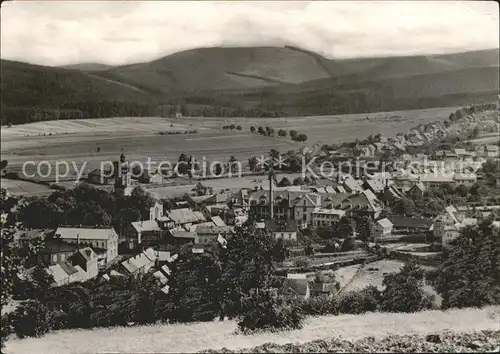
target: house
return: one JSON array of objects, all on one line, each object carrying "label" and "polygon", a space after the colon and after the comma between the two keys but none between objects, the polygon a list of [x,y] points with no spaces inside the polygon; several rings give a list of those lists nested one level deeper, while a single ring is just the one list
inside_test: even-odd
[{"label": "house", "polygon": [[356,180],[353,176],[349,175],[348,175],[344,177],[343,178],[342,186],[347,193],[352,193],[359,192],[363,191],[362,183],[358,180]]},{"label": "house", "polygon": [[411,198],[415,200],[422,199],[426,190],[426,189],[425,185],[421,182],[419,182],[416,184],[407,191],[407,195]]},{"label": "house", "polygon": [[469,173],[459,172],[454,174],[454,180],[456,184],[461,185],[465,185],[467,186],[475,184],[477,181],[477,175],[474,173]]},{"label": "house", "polygon": [[338,221],[345,215],[345,211],[341,210],[325,208],[318,207],[313,210],[312,215],[312,225],[316,227],[325,226],[330,226],[334,225],[334,223]]},{"label": "house", "polygon": [[392,236],[393,225],[391,221],[386,218],[385,218],[378,220],[374,225],[374,239],[375,241],[382,240],[388,238]]},{"label": "house", "polygon": [[113,183],[115,178],[112,170],[110,169],[104,170],[100,169],[96,169],[88,173],[87,177],[87,181],[90,183],[100,185],[107,185]]},{"label": "house", "polygon": [[280,221],[272,220],[266,220],[265,223],[266,229],[271,232],[276,239],[281,238],[287,241],[293,241],[297,240],[297,235],[298,227],[297,221],[293,220]]},{"label": "house", "polygon": [[449,173],[441,170],[437,170],[434,172],[430,172],[421,174],[419,180],[426,188],[439,187],[448,184],[452,185],[456,183],[455,182],[454,173]]},{"label": "house", "polygon": [[54,281],[54,286],[60,286],[75,282],[83,282],[88,280],[86,272],[79,266],[74,266],[68,262],[61,262],[56,264],[52,265],[47,268],[47,273],[53,277]]},{"label": "house", "polygon": [[85,280],[90,279],[97,277],[98,273],[98,257],[96,253],[89,247],[85,247],[80,249],[68,258],[68,261],[74,266],[78,266],[84,270],[87,276]]},{"label": "house", "polygon": [[218,216],[224,219],[226,219],[226,215],[230,209],[228,205],[224,203],[219,203],[221,204],[216,204],[206,205],[202,210],[203,214],[206,219],[209,219],[214,216]]},{"label": "house", "polygon": [[172,229],[168,231],[167,236],[168,236],[167,241],[169,244],[176,245],[183,245],[187,243],[195,243],[196,239],[196,235],[195,231],[186,231],[182,229]]},{"label": "house", "polygon": [[499,146],[495,145],[486,145],[484,155],[484,157],[498,157],[499,155]]},{"label": "house", "polygon": [[127,259],[120,264],[123,273],[132,275],[136,276],[139,274],[144,274],[148,272],[152,268],[153,268],[157,259],[155,252],[151,247],[147,249],[142,251],[136,255]]},{"label": "house", "polygon": [[362,216],[367,216],[372,219],[376,219],[379,215],[382,210],[382,203],[377,198],[371,191],[367,189],[361,192],[358,192],[348,197],[341,202],[341,209],[346,211],[349,216],[353,215]]},{"label": "house", "polygon": [[472,226],[477,224],[477,218],[466,218],[464,213],[458,211],[454,206],[451,205],[446,207],[444,211],[434,219],[430,229],[435,237],[441,239],[442,245],[444,248],[448,248],[451,242],[459,236],[461,229],[467,226]]},{"label": "house", "polygon": [[412,217],[397,215],[390,215],[386,217],[392,224],[392,236],[404,236],[412,234],[427,234],[433,222],[432,219],[417,217]]},{"label": "house", "polygon": [[94,249],[103,249],[105,252],[101,260],[104,262],[111,262],[118,254],[118,236],[116,232],[113,228],[87,228],[65,227],[58,227],[55,233],[55,237],[64,242],[76,244],[87,245]]},{"label": "house", "polygon": [[48,232],[47,230],[40,229],[36,229],[32,230],[17,230],[13,237],[14,241],[15,242],[20,246],[28,245],[29,244],[35,241],[40,240],[44,240]]},{"label": "house", "polygon": [[219,235],[227,239],[228,237],[233,231],[232,227],[228,226],[217,226],[213,225],[211,226],[200,226],[196,228],[195,232],[196,236],[196,240],[195,242],[203,245],[212,243],[217,241]]},{"label": "house", "polygon": [[207,221],[202,212],[194,211],[188,208],[182,208],[180,209],[172,209],[166,213],[169,219],[173,221],[174,225],[179,226],[198,223]]},{"label": "house", "polygon": [[78,245],[75,243],[70,243],[55,239],[47,239],[44,243],[43,247],[40,251],[40,256],[43,262],[50,264],[55,264],[66,261],[72,255],[78,250]]},{"label": "house", "polygon": [[362,186],[364,190],[368,189],[372,191],[374,194],[378,195],[378,194],[383,192],[386,186],[387,183],[388,185],[388,180],[372,179],[367,179],[363,182]]},{"label": "house", "polygon": [[163,174],[156,171],[145,170],[139,177],[139,181],[140,183],[151,184],[160,184],[164,183],[164,179]]}]

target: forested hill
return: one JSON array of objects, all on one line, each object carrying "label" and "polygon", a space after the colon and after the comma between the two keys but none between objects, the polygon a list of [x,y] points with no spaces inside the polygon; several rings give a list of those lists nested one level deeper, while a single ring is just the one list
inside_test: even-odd
[{"label": "forested hill", "polygon": [[150,62],[114,67],[96,63],[69,65],[65,67],[48,67],[4,60],[1,61],[2,124],[16,124],[39,120],[90,117],[159,115],[162,110],[166,114],[172,114],[181,109],[185,115],[233,116],[323,115],[398,110],[482,103],[495,101],[499,92],[499,62],[498,49],[444,55],[349,59],[338,60],[330,59],[303,49],[291,47],[254,47],[250,48],[200,48],[173,54]]}]

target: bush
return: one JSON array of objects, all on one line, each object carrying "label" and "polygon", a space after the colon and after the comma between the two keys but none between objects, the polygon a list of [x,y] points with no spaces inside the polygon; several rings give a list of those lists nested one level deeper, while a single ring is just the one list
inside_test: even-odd
[{"label": "bush", "polygon": [[404,265],[402,269],[397,273],[389,274],[384,278],[383,283],[385,290],[383,291],[381,309],[388,312],[415,312],[431,308],[432,301],[425,295],[423,289],[424,272],[416,263],[412,262]]},{"label": "bush", "polygon": [[320,296],[315,297],[311,297],[307,299],[302,301],[301,305],[302,311],[305,315],[310,315],[314,316],[321,315],[338,315],[338,302],[336,298],[332,297]]},{"label": "bush", "polygon": [[19,338],[30,337],[39,337],[48,332],[53,328],[53,318],[52,314],[45,305],[36,300],[31,300],[24,303],[17,308],[12,315],[11,319],[14,331]]},{"label": "bush", "polygon": [[238,325],[239,329],[245,333],[261,330],[282,330],[301,329],[304,316],[299,301],[295,298],[288,297],[278,293],[277,289],[257,289],[243,299],[242,304],[242,313]]},{"label": "bush", "polygon": [[361,290],[351,291],[344,293],[341,297],[339,303],[338,312],[345,314],[361,314],[366,312],[370,312],[377,311],[382,300],[382,294],[375,286],[371,285]]},{"label": "bush", "polygon": [[295,266],[301,268],[308,268],[310,265],[310,261],[306,258],[298,258],[294,263]]}]

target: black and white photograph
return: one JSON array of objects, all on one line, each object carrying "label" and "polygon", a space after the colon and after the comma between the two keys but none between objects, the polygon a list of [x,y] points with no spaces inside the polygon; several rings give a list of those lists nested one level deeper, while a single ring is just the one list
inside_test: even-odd
[{"label": "black and white photograph", "polygon": [[176,1],[9,0],[0,2],[1,236],[1,354],[195,353],[444,353],[457,352],[500,353],[500,13],[497,1],[377,1],[237,1]]}]

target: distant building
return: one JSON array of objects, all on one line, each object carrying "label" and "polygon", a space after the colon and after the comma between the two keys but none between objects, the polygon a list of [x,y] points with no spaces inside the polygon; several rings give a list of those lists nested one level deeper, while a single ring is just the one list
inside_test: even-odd
[{"label": "distant building", "polygon": [[385,218],[384,219],[378,220],[374,225],[374,240],[377,241],[392,237],[393,224],[392,223],[389,219]]},{"label": "distant building", "polygon": [[99,229],[93,228],[60,227],[55,231],[55,238],[56,238],[67,243],[84,245],[88,245],[94,249],[104,249],[103,259],[100,259],[104,262],[109,262],[118,256],[118,236],[113,228],[103,228]]},{"label": "distant building", "polygon": [[265,223],[266,229],[272,233],[275,239],[279,239],[280,238],[287,241],[293,241],[297,240],[297,233],[298,229],[297,222],[294,220],[281,221],[271,220],[266,220]]}]

